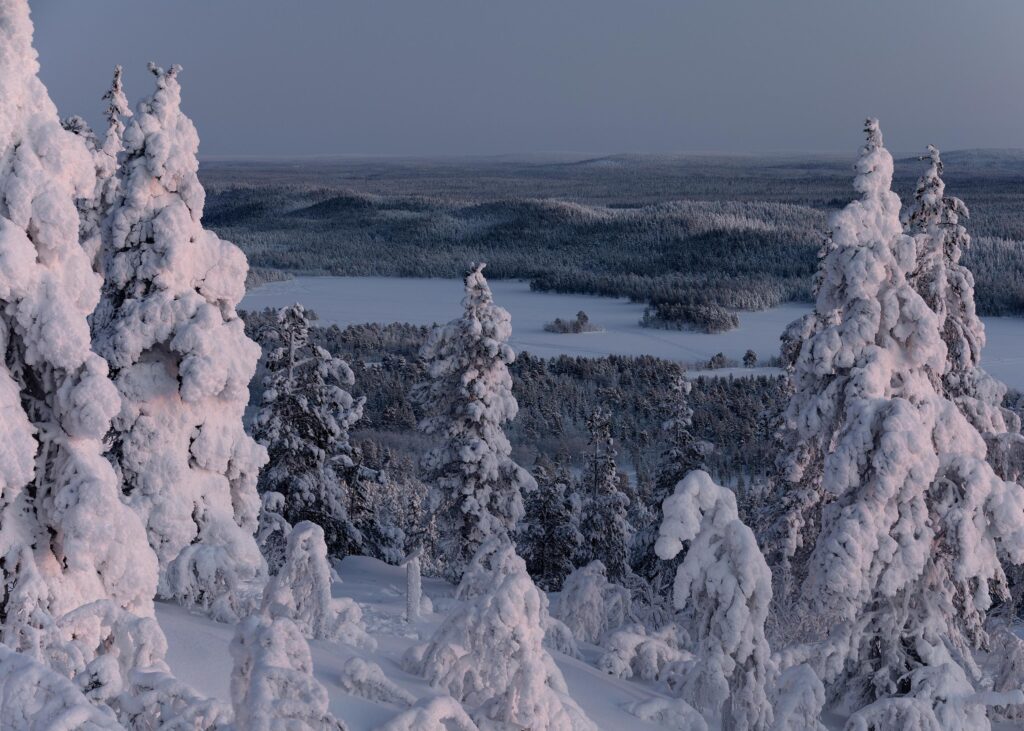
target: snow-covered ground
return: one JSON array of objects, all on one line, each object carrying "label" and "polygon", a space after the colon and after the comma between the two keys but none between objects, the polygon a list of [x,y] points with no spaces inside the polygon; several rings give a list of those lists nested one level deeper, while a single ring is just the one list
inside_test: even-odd
[{"label": "snow-covered ground", "polygon": [[[764,359],[778,354],[779,336],[786,325],[811,309],[809,305],[787,304],[765,311],[740,313],[740,327],[727,333],[714,335],[693,332],[652,329],[638,326],[644,305],[621,299],[585,295],[532,292],[527,281],[493,279],[490,283],[496,302],[512,313],[513,334],[510,342],[514,349],[546,357],[564,354],[597,357],[607,355],[649,355],[690,363],[701,363],[720,351],[737,362],[749,347]],[[240,306],[244,309],[279,307],[299,302],[318,313],[323,323],[345,326],[350,324],[404,322],[426,325],[448,321],[461,313],[462,281],[450,279],[371,277],[298,277],[291,280],[268,283],[248,293]],[[1024,318],[996,317],[984,319],[989,339],[981,364],[994,376],[1016,389],[1024,390]],[[547,333],[542,327],[556,317],[571,318],[582,309],[603,332],[576,334]],[[724,375],[724,371],[711,371],[706,375]],[[750,371],[730,371],[747,375]]]},{"label": "snow-covered ground", "polygon": [[[440,694],[421,679],[402,670],[400,660],[407,648],[428,638],[455,602],[451,585],[437,579],[423,578],[423,589],[435,605],[435,613],[425,616],[411,628],[403,619],[405,603],[405,570],[365,557],[348,557],[338,567],[343,582],[334,586],[334,595],[350,597],[358,601],[363,611],[366,628],[378,642],[378,650],[369,652],[334,642],[311,641],[316,676],[331,695],[331,711],[354,731],[373,731],[404,709],[396,705],[369,701],[346,693],[339,685],[339,675],[345,662],[354,655],[379,663],[388,677],[418,699]],[[229,702],[232,660],[228,647],[235,628],[192,613],[175,604],[157,603],[157,617],[168,638],[168,662],[178,678],[203,692]],[[616,679],[583,662],[557,653],[553,654],[574,698],[602,730],[641,730],[664,728],[639,720],[622,709],[625,704],[661,695],[657,690],[643,683]]]}]

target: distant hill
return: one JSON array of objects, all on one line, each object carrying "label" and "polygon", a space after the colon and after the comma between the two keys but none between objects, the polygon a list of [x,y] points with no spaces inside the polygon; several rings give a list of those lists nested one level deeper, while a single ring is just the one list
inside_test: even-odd
[{"label": "distant hill", "polygon": [[[1024,174],[1024,149],[1020,148],[991,149],[984,148],[942,151],[942,159],[948,172],[982,172],[1000,174]],[[898,159],[896,164],[912,164],[917,163],[917,157],[909,156]]]}]

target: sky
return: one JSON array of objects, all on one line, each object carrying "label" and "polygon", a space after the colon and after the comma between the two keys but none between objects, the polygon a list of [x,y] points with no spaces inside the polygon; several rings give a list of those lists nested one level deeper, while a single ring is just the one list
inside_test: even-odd
[{"label": "sky", "polygon": [[1024,147],[1024,3],[1019,0],[856,0],[247,0],[31,0],[43,79],[63,115],[79,114],[98,124],[113,65],[124,65],[126,90],[133,103],[153,88],[145,63],[182,64],[183,106],[200,130],[202,156],[286,157],[320,155],[448,156],[552,153],[799,152],[854,152],[860,144],[863,117],[879,116],[890,149],[913,152],[932,142],[943,149]]}]

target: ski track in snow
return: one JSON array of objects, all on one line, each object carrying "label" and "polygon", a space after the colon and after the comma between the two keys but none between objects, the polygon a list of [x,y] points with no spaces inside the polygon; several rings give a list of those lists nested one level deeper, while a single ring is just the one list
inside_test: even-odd
[{"label": "ski track in snow", "polygon": [[[406,570],[370,558],[351,556],[337,565],[343,582],[334,584],[333,595],[355,598],[363,610],[366,628],[379,643],[377,651],[369,652],[336,642],[310,640],[316,677],[330,693],[331,711],[354,731],[373,731],[404,709],[396,705],[367,700],[344,693],[337,681],[344,663],[354,654],[380,664],[387,677],[418,698],[441,694],[424,680],[401,669],[401,657],[409,646],[428,640],[454,602],[452,586],[438,579],[423,577],[423,591],[435,604],[435,612],[425,616],[412,627],[404,623]],[[230,702],[231,655],[228,648],[234,632],[234,626],[218,623],[173,604],[157,602],[157,617],[169,641],[167,661],[177,678],[206,694]],[[583,662],[552,652],[575,700],[602,730],[645,731],[664,728],[635,718],[621,707],[627,703],[663,695],[648,684],[616,679]]]},{"label": "ski track in snow", "polygon": [[[613,355],[648,355],[690,363],[705,361],[720,351],[732,360],[740,360],[748,347],[765,359],[778,354],[779,338],[786,324],[811,311],[811,305],[790,303],[765,311],[740,313],[740,327],[725,334],[712,334],[644,328],[638,325],[644,306],[626,299],[530,291],[528,282],[517,280],[490,280],[496,303],[511,312],[513,332],[510,343],[517,352],[526,351],[547,358],[563,354],[590,357]],[[268,283],[248,293],[240,305],[242,309],[276,308],[299,302],[317,312],[323,324],[345,326],[352,324],[406,322],[422,325],[447,322],[461,313],[462,281],[451,279],[373,277],[297,277],[291,280]],[[1012,317],[983,317],[989,339],[981,363],[992,375],[1015,389],[1024,390],[1024,318]],[[572,319],[579,310],[585,310],[594,324],[605,329],[601,332],[574,334],[547,333],[542,326],[557,317]],[[704,375],[749,375],[745,369],[727,369],[699,372]],[[759,368],[761,374],[777,372]]]}]

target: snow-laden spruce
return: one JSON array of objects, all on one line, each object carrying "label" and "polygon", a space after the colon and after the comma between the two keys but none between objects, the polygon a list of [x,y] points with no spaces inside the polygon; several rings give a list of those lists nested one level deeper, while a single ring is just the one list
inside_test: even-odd
[{"label": "snow-laden spruce", "polygon": [[466,566],[481,545],[492,536],[508,536],[523,516],[522,491],[535,489],[533,477],[510,458],[511,448],[502,426],[516,417],[518,410],[508,366],[516,357],[507,343],[512,331],[510,313],[495,304],[483,273],[484,264],[475,265],[465,278],[464,312],[461,317],[433,331],[421,350],[429,380],[416,385],[412,395],[426,412],[419,429],[442,440],[442,444],[424,457],[422,465],[432,489],[431,501],[437,523],[439,555],[445,557],[445,571],[450,578],[459,579]]},{"label": "snow-laden spruce", "polygon": [[705,455],[692,431],[693,411],[689,404],[689,395],[693,385],[680,371],[673,380],[659,407],[664,417],[661,427],[667,445],[660,457],[653,488],[645,500],[657,509],[656,519],[645,525],[639,523],[635,539],[636,570],[638,574],[650,583],[655,596],[660,596],[667,592],[674,579],[676,568],[682,557],[670,562],[660,560],[654,550],[661,517],[660,509],[666,498],[673,494],[676,485],[690,472],[704,467]]},{"label": "snow-laden spruce", "polygon": [[322,526],[330,555],[338,557],[359,551],[363,539],[348,516],[349,489],[345,475],[354,468],[348,430],[361,417],[364,398],[354,399],[345,388],[354,382],[353,373],[345,361],[332,355],[310,339],[310,318],[301,305],[296,304],[279,311],[275,324],[267,328],[265,337],[272,347],[265,361],[268,374],[265,378],[262,404],[254,426],[254,437],[267,448],[270,462],[259,478],[260,492],[273,491],[284,495],[283,517],[294,525],[306,519]]},{"label": "snow-laden spruce", "polygon": [[74,200],[93,196],[95,176],[91,155],[82,140],[61,127],[56,110],[40,80],[26,0],[0,0],[0,306],[0,348],[6,354],[0,372],[0,523],[0,562],[4,589],[0,598],[2,641],[12,648],[37,652],[47,640],[41,631],[56,618],[91,601],[106,600],[140,615],[151,616],[157,565],[138,517],[122,503],[114,471],[104,457],[102,441],[119,406],[118,392],[109,379],[107,365],[91,348],[87,318],[99,300],[100,280],[79,240],[79,217]]},{"label": "snow-laden spruce", "polygon": [[539,587],[546,591],[559,591],[568,575],[574,570],[575,562],[584,544],[584,540],[580,528],[582,506],[579,496],[572,488],[572,480],[565,466],[557,466],[542,457],[533,469],[538,488],[525,497],[525,514],[516,536],[517,550],[526,562],[529,572]]},{"label": "snow-laden spruce", "polygon": [[[909,693],[920,703],[940,702],[921,697],[930,689],[941,692],[929,678],[944,674],[959,695],[965,692],[956,678],[977,676],[970,651],[984,642],[983,620],[995,593],[1006,593],[1000,556],[1019,564],[1024,558],[1024,490],[999,478],[987,463],[984,439],[940,388],[948,356],[937,315],[907,281],[917,262],[916,242],[901,231],[898,197],[890,190],[893,164],[875,120],[868,120],[854,187],[862,196],[832,217],[832,237],[824,252],[814,315],[799,326],[802,336],[792,373],[794,393],[784,417],[788,444],[801,446],[787,455],[788,478],[803,514],[791,513],[789,552],[802,542],[812,547],[802,596],[822,627],[836,624],[827,644],[816,651],[821,679],[852,705]],[[976,720],[978,716],[965,705],[946,704],[939,715],[948,721],[957,708]],[[820,529],[803,518],[819,505]]]},{"label": "snow-laden spruce", "polygon": [[344,731],[344,724],[332,716],[328,709],[329,697],[326,688],[313,676],[313,663],[308,644],[298,626],[288,618],[254,615],[240,622],[230,648],[234,663],[231,681],[232,704],[235,711],[235,731]]},{"label": "snow-laden spruce", "polygon": [[94,167],[94,184],[92,194],[77,201],[80,219],[80,237],[82,246],[98,268],[100,263],[96,259],[102,247],[102,233],[104,221],[117,198],[117,192],[120,181],[118,174],[119,156],[123,149],[123,135],[126,126],[125,121],[132,115],[122,86],[122,66],[115,66],[111,88],[103,95],[103,100],[109,102],[106,110],[107,130],[100,140],[83,119],[75,115],[63,122],[64,127],[77,135],[84,141],[92,156]]},{"label": "snow-laden spruce", "polygon": [[177,66],[166,71],[151,64],[157,87],[153,95],[141,102],[123,134],[124,150],[116,199],[106,219],[100,263],[105,280],[102,299],[92,321],[95,347],[108,361],[123,403],[113,425],[111,456],[121,476],[127,501],[145,521],[149,540],[160,561],[159,595],[213,611],[218,616],[231,618],[244,610],[250,583],[261,581],[266,569],[254,539],[259,505],[255,481],[266,452],[243,432],[242,417],[260,349],[246,337],[235,307],[243,295],[247,263],[241,251],[201,226],[205,194],[197,176],[198,136],[190,120],[181,111]]},{"label": "snow-laden spruce", "polygon": [[605,566],[599,561],[594,561],[574,571],[567,577],[557,603],[557,618],[567,626],[578,641],[599,644],[610,633],[632,618],[632,604],[630,592],[625,588],[608,580]]},{"label": "snow-laden spruce", "polygon": [[278,571],[265,586],[262,603],[264,613],[289,617],[308,638],[337,640],[355,646],[373,649],[377,643],[366,632],[362,625],[362,613],[358,605],[350,598],[334,598],[331,594],[332,573],[322,528],[314,523],[304,521],[294,527],[288,536],[284,562]]},{"label": "snow-laden spruce", "polygon": [[490,565],[491,577],[488,589],[452,612],[437,630],[428,644],[412,647],[406,658],[407,669],[427,678],[432,686],[445,690],[464,705],[483,727],[490,721],[535,731],[596,731],[596,727],[570,697],[562,674],[543,645],[548,613],[548,599],[533,583],[521,558],[517,556],[507,538],[495,536],[479,549],[488,556],[473,563]]},{"label": "snow-laden spruce", "polygon": [[937,317],[942,339],[946,346],[945,368],[941,374],[943,394],[956,405],[987,441],[989,460],[1004,479],[1018,479],[1024,466],[1024,437],[1020,435],[1021,421],[1017,415],[1002,406],[1007,387],[986,373],[980,366],[981,352],[985,343],[984,325],[976,313],[973,275],[961,262],[961,256],[969,249],[971,241],[963,222],[970,214],[962,200],[945,195],[945,184],[941,177],[943,168],[938,148],[928,146],[928,168],[917,184],[914,203],[908,209],[905,219],[906,233],[914,238],[916,249],[916,264],[907,279]]},{"label": "snow-laden spruce", "polygon": [[621,489],[621,478],[616,461],[617,453],[611,431],[611,414],[603,407],[598,407],[588,419],[587,424],[590,437],[589,444],[592,450],[578,484],[582,501],[582,516],[580,528],[584,542],[579,563],[599,561],[603,564],[611,581],[623,584],[632,572],[629,566],[629,547],[632,541],[633,529],[628,520],[629,497]]},{"label": "snow-laden spruce", "polygon": [[681,696],[713,725],[721,724],[724,729],[768,730],[773,718],[768,691],[774,681],[776,670],[764,630],[772,595],[771,574],[751,530],[739,520],[735,496],[730,490],[716,484],[706,472],[697,469],[680,482],[663,506],[663,517],[655,550],[662,560],[674,559],[688,542],[688,549],[674,580],[674,607],[686,613],[696,659],[681,678]]}]

